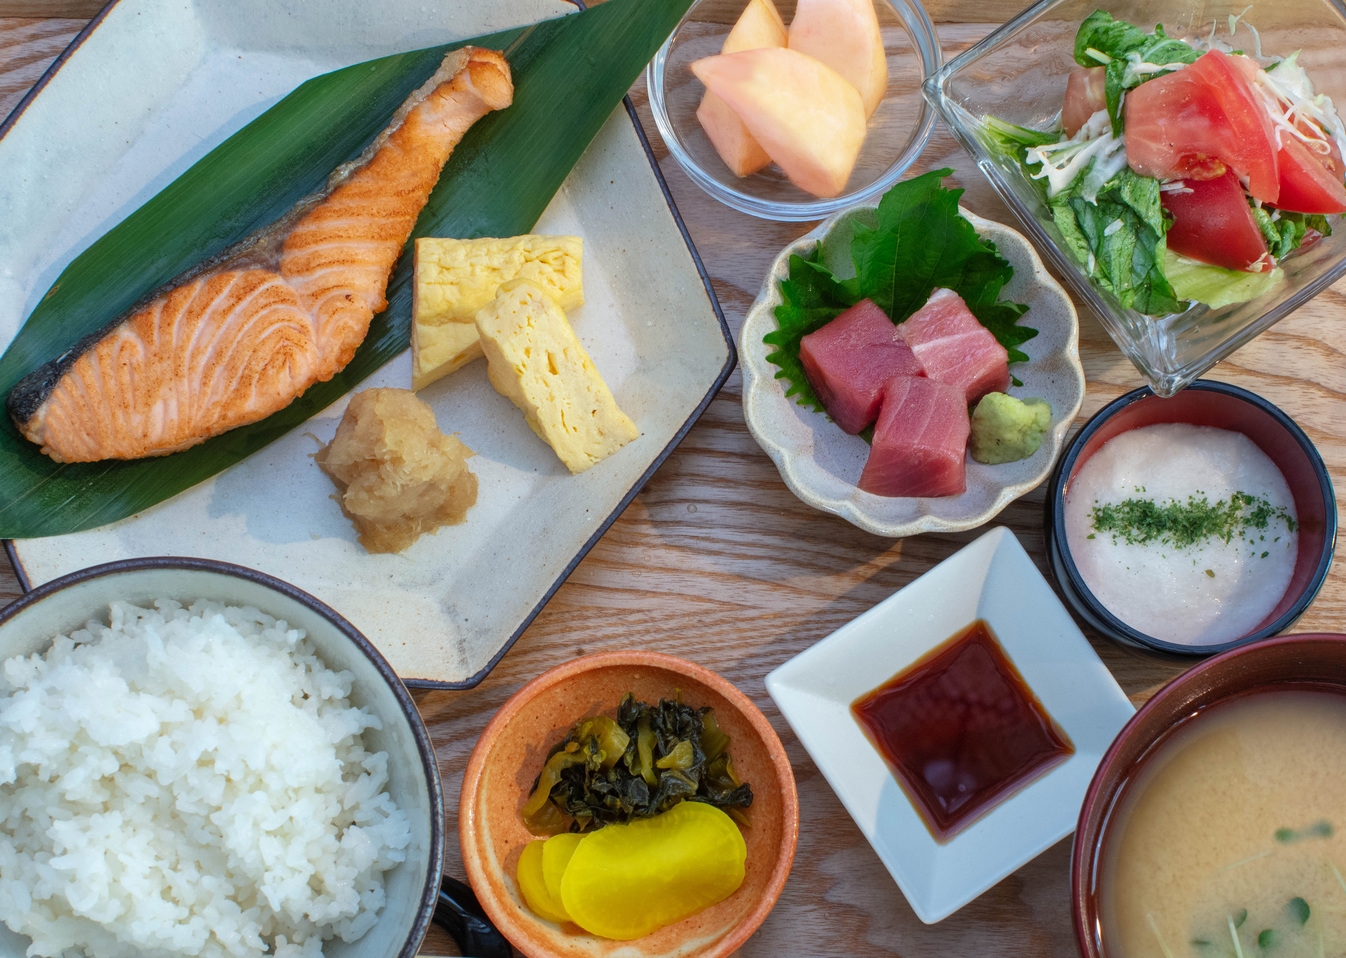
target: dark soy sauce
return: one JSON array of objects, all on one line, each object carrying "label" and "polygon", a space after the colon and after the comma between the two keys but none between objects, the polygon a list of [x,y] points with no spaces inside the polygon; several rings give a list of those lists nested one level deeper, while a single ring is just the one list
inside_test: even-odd
[{"label": "dark soy sauce", "polygon": [[1072,744],[1038,701],[1000,647],[985,621],[979,620],[888,681],[852,703],[853,714],[896,775],[937,841],[943,842],[1016,790],[1074,753]]}]

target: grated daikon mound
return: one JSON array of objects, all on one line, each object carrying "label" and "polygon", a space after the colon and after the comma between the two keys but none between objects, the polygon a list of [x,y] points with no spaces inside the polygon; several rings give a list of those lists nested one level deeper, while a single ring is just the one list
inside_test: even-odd
[{"label": "grated daikon mound", "polygon": [[315,956],[326,938],[357,939],[372,927],[384,902],[383,873],[404,859],[410,835],[407,819],[387,794],[387,753],[365,751],[360,734],[382,725],[376,716],[349,703],[352,675],[325,668],[302,632],[255,610],[199,601],[188,608],[162,600],[149,610],[117,602],[110,610],[110,627],[97,622],[56,640],[46,654],[8,659],[0,677],[0,921],[33,940],[29,956],[85,953],[92,958],[157,958],[161,956]]}]

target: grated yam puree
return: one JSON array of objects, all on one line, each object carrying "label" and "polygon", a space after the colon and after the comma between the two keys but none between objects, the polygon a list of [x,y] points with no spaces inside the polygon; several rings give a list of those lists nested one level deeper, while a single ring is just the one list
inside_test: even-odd
[{"label": "grated yam puree", "polygon": [[352,674],[329,670],[301,631],[251,608],[158,601],[152,610],[114,602],[109,626],[95,621],[55,641],[46,654],[7,659],[0,677],[0,921],[33,940],[29,956],[87,955],[91,958],[190,956],[317,956],[325,938],[357,939],[372,927],[384,902],[383,873],[404,859],[410,835],[407,819],[387,794],[387,754],[366,752],[360,734],[382,725],[376,715],[349,703]]}]

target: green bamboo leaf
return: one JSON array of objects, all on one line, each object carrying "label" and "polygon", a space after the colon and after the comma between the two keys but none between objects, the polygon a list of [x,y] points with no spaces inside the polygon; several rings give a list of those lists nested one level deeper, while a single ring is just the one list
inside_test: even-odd
[{"label": "green bamboo leaf", "polygon": [[[71,262],[0,359],[0,399],[26,374],[111,322],[155,288],[285,213],[297,200],[319,188],[336,165],[355,156],[382,129],[397,106],[433,72],[452,44],[366,62],[310,80],[214,150]],[[692,0],[609,0],[590,10],[465,42],[506,51],[516,88],[513,106],[478,121],[457,147],[411,236],[513,236],[530,230],[591,140],[690,5]],[[403,254],[390,281],[387,310],[375,316],[366,340],[346,369],[329,382],[316,384],[290,406],[266,419],[171,456],[126,462],[59,465],[41,454],[4,416],[0,429],[0,538],[30,538],[75,532],[117,520],[167,499],[250,455],[332,403],[409,346],[411,256]]]}]

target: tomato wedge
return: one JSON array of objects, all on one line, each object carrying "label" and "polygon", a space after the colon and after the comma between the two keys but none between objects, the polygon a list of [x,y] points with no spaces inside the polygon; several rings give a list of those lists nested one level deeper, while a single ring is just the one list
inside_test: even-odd
[{"label": "tomato wedge", "polygon": [[1062,127],[1068,138],[1072,136],[1097,112],[1106,108],[1106,67],[1088,68],[1076,65],[1068,76],[1061,116]]},{"label": "tomato wedge", "polygon": [[1231,170],[1216,179],[1183,181],[1190,192],[1165,191],[1161,195],[1162,204],[1175,218],[1166,236],[1168,247],[1175,252],[1198,261],[1234,270],[1261,272],[1269,267],[1268,248],[1253,216],[1240,182]]},{"label": "tomato wedge", "polygon": [[1252,61],[1211,50],[1186,67],[1144,83],[1127,93],[1124,107],[1127,152],[1131,168],[1139,174],[1159,178],[1214,179],[1223,175],[1227,167],[1249,182],[1249,193],[1266,203],[1276,203],[1281,188],[1272,121],[1250,87],[1249,72],[1258,69]]},{"label": "tomato wedge", "polygon": [[1278,157],[1280,189],[1276,206],[1284,210],[1305,213],[1336,214],[1346,212],[1346,187],[1343,183],[1342,162],[1334,144],[1329,141],[1328,153],[1318,154],[1297,138],[1283,134],[1283,145]]}]

